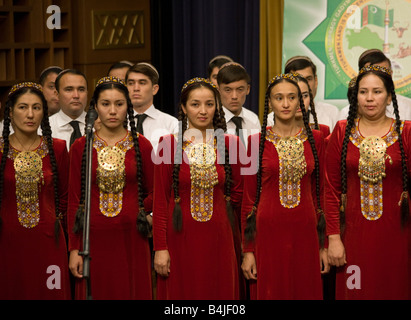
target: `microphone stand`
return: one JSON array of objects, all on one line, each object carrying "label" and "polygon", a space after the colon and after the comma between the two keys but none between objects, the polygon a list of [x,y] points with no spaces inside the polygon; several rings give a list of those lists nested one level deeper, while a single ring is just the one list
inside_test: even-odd
[{"label": "microphone stand", "polygon": [[98,116],[97,112],[91,108],[87,114],[86,125],[86,183],[85,188],[86,192],[85,197],[84,220],[83,227],[83,250],[80,254],[83,258],[83,277],[86,282],[86,300],[92,300],[91,290],[90,271],[90,236],[89,238],[90,230],[90,221],[91,185],[92,163],[93,134],[93,129],[94,123]]}]

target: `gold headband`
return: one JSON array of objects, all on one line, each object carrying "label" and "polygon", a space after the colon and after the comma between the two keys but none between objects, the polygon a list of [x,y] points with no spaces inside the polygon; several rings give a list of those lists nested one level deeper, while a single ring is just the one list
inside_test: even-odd
[{"label": "gold headband", "polygon": [[214,88],[217,89],[217,88],[214,83],[204,78],[201,78],[198,77],[191,79],[186,82],[183,86],[181,92],[182,92],[189,86],[195,83],[204,83],[208,84]]},{"label": "gold headband", "polygon": [[30,88],[43,92],[41,85],[38,84],[33,82],[20,82],[22,83],[15,84],[11,89],[8,95],[9,97],[17,91],[24,88]]},{"label": "gold headband", "polygon": [[357,76],[356,76],[352,78],[349,83],[348,87],[350,88],[354,88],[356,86]]},{"label": "gold headband", "polygon": [[387,74],[391,76],[392,76],[392,70],[378,65],[372,65],[364,67],[359,71],[359,74],[361,74],[372,71],[379,71]]},{"label": "gold headband", "polygon": [[275,81],[283,79],[289,79],[295,82],[298,82],[297,77],[300,75],[296,73],[288,73],[286,74],[279,74],[277,75],[269,81],[268,87],[270,87]]},{"label": "gold headband", "polygon": [[124,81],[121,79],[117,77],[113,76],[107,76],[102,78],[97,82],[96,87],[98,87],[100,85],[107,83],[118,83],[125,86],[126,85]]}]

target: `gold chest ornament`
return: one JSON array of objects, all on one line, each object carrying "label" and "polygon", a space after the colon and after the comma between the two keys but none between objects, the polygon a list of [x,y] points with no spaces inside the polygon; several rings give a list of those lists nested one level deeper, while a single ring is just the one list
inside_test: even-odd
[{"label": "gold chest ornament", "polygon": [[270,129],[267,133],[266,139],[274,144],[279,158],[279,196],[281,205],[286,208],[293,208],[299,205],[301,197],[301,193],[300,182],[302,178],[306,173],[306,168],[307,166],[304,153],[304,141],[308,138],[303,128],[296,136],[283,138],[279,136]]},{"label": "gold chest ornament", "polygon": [[[7,158],[13,161],[13,165],[15,173],[16,193],[17,217],[21,225],[26,228],[33,228],[37,226],[40,220],[39,197],[39,192],[42,184],[44,186],[43,165],[42,160],[48,153],[47,145],[42,138],[39,147],[32,151],[24,151],[22,152],[10,146]],[[0,136],[0,151],[3,152],[4,141]]]},{"label": "gold chest ornament", "polygon": [[[358,175],[360,179],[360,189],[361,211],[364,218],[371,221],[379,219],[383,213],[383,180],[386,176],[385,170],[386,168],[386,160],[388,159],[390,164],[393,164],[391,157],[386,153],[388,147],[395,143],[398,139],[398,134],[394,129],[394,125],[392,125],[388,134],[383,137],[369,136],[365,138],[361,136],[358,128],[359,118],[358,118],[354,127],[351,131],[350,139],[353,144],[359,148],[360,157],[358,167]],[[404,126],[402,121],[401,129]]]},{"label": "gold chest ornament", "polygon": [[98,165],[96,175],[96,180],[100,191],[99,198],[99,207],[102,214],[107,217],[115,217],[122,211],[123,197],[123,190],[125,186],[125,180],[126,176],[125,167],[125,157],[126,153],[132,146],[132,137],[128,132],[126,138],[117,143],[115,146],[107,146],[103,140],[95,136],[94,144],[97,154]]},{"label": "gold chest ornament", "polygon": [[218,176],[215,163],[216,159],[216,152],[213,139],[211,143],[203,143],[193,144],[189,141],[184,141],[184,150],[188,158],[190,169],[191,186],[190,199],[190,209],[193,219],[200,222],[205,222],[210,220],[213,214],[213,198],[214,186],[218,184]]},{"label": "gold chest ornament", "polygon": [[38,225],[40,218],[38,193],[39,191],[39,184],[44,184],[42,165],[42,157],[35,151],[24,151],[18,153],[14,160],[14,164],[16,184],[17,213],[20,224],[26,228],[33,228]]}]

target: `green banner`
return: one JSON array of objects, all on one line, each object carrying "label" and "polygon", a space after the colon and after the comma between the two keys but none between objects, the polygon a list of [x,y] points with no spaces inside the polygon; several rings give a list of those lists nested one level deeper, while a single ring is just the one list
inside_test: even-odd
[{"label": "green banner", "polygon": [[380,49],[390,58],[393,68],[393,76],[397,93],[411,98],[411,0],[311,0],[308,7],[306,0],[285,0],[284,5],[283,65],[291,57],[297,55],[305,55],[310,57],[316,65],[319,84],[317,92],[317,99],[336,105],[341,108],[347,104],[346,96],[348,83],[353,76],[357,75],[358,69],[358,57],[367,49],[376,48]]}]

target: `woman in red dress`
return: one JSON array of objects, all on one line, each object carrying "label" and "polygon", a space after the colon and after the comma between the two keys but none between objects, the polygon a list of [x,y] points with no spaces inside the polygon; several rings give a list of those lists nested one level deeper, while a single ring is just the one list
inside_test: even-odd
[{"label": "woman in red dress", "polygon": [[[294,74],[283,74],[275,77],[270,82],[266,93],[263,128],[261,134],[249,136],[248,155],[254,157],[251,164],[255,166],[255,175],[244,176],[244,193],[242,205],[243,248],[244,254],[242,267],[245,277],[250,280],[251,299],[322,299],[321,265],[319,252],[323,233],[324,219],[321,209],[321,170],[323,150],[323,134],[310,128],[301,93]],[[266,128],[269,107],[273,109],[275,116],[275,126]],[[300,127],[294,117],[300,106],[304,120],[304,128]],[[251,152],[253,145],[258,147],[259,152]],[[325,264],[324,272],[329,269]]]},{"label": "woman in red dress", "polygon": [[233,212],[241,205],[242,183],[238,158],[238,137],[224,134],[226,128],[223,111],[219,103],[219,95],[215,85],[205,79],[196,78],[187,82],[183,87],[181,94],[179,116],[182,125],[178,137],[171,135],[160,138],[157,162],[155,169],[155,182],[153,220],[154,248],[155,252],[154,267],[158,274],[157,281],[157,299],[221,299],[230,300],[239,298],[238,269],[234,245],[232,227],[235,226]]},{"label": "woman in red dress", "polygon": [[[326,155],[325,207],[329,245],[328,252],[330,264],[337,266],[336,283],[336,299],[411,299],[411,261],[408,187],[411,166],[408,161],[411,157],[411,124],[407,121],[400,121],[394,85],[390,70],[380,66],[373,65],[361,69],[354,85],[351,89],[350,110],[347,119],[338,122],[329,140]],[[387,117],[385,111],[392,100],[396,119]]]},{"label": "woman in red dress", "polygon": [[[93,153],[91,187],[90,242],[90,274],[92,299],[152,299],[151,270],[151,259],[148,238],[150,231],[147,215],[152,208],[153,168],[151,143],[145,138],[137,133],[133,113],[133,107],[130,101],[127,88],[121,79],[113,77],[104,77],[97,84],[90,106],[98,112],[100,123],[93,140]],[[85,185],[85,156],[85,136],[75,141],[70,149],[70,183],[68,213],[70,260],[69,267],[76,279],[76,299],[89,298],[84,295],[86,282],[82,277],[83,259],[79,254],[83,247],[81,224],[84,213]],[[124,126],[128,115],[131,132]]]},{"label": "woman in red dress", "polygon": [[[51,138],[51,132],[48,119],[48,108],[40,85],[25,81],[12,87],[5,106],[3,135],[0,141],[1,160],[0,165],[0,253],[2,259],[0,266],[0,299],[70,299],[70,291],[66,242],[63,230],[67,204],[68,157],[65,141]],[[37,133],[41,124],[43,136]],[[14,133],[10,135],[10,123]]]},{"label": "woman in red dress", "polygon": [[[299,74],[294,74],[300,88],[305,108],[306,111],[311,113],[313,116],[314,123],[310,123],[311,130],[318,130],[322,132],[324,137],[325,138],[329,136],[330,130],[329,126],[322,124],[318,124],[313,95],[307,79]],[[303,117],[301,109],[298,109],[295,117],[300,126],[300,127],[304,127]]]}]

